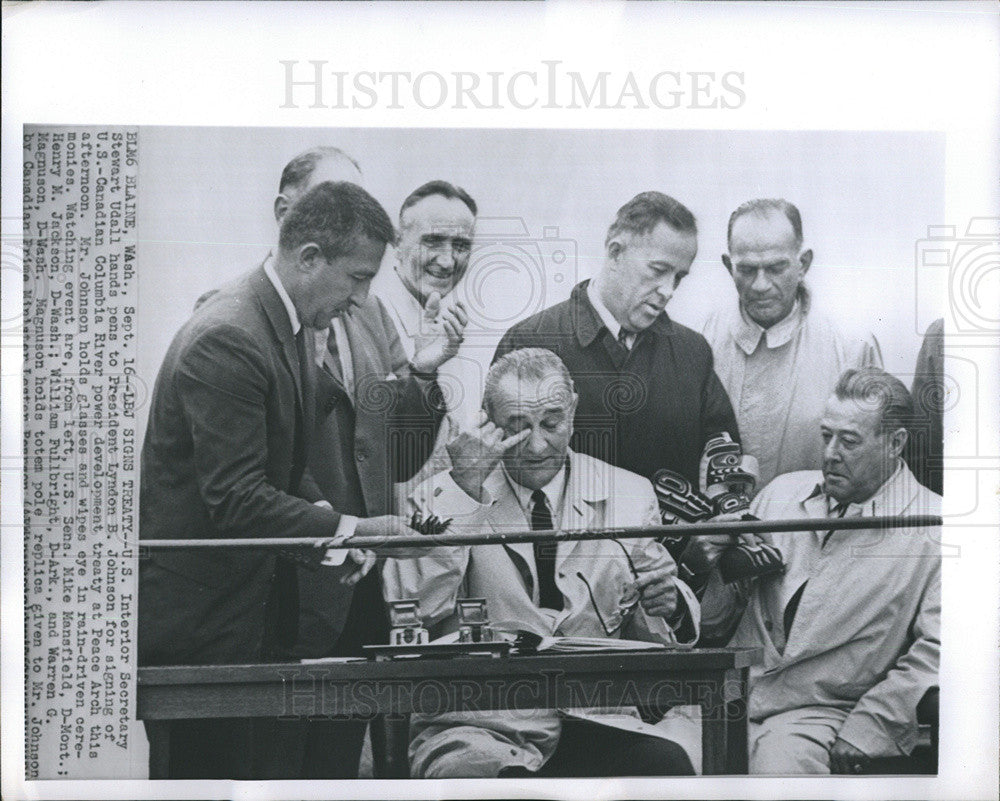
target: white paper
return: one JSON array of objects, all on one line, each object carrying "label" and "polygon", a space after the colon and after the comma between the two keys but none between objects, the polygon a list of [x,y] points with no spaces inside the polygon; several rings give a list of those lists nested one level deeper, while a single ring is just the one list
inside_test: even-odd
[{"label": "white paper", "polygon": [[[219,798],[502,797],[510,788],[494,783],[280,783],[235,789],[229,782],[151,784],[142,780],[145,753],[130,752],[119,780],[24,782],[22,518],[22,380],[21,136],[23,124],[83,124],[138,127],[154,160],[140,162],[140,203],[156,217],[138,234],[149,255],[139,272],[139,375],[150,391],[162,353],[199,294],[231,277],[270,246],[275,173],[293,154],[317,142],[341,145],[361,160],[369,189],[393,212],[407,191],[445,171],[482,201],[485,217],[522,216],[535,240],[553,226],[560,240],[579,243],[581,277],[589,273],[610,215],[653,174],[661,188],[693,206],[702,225],[698,261],[669,311],[684,323],[731,290],[718,262],[728,212],[752,194],[799,195],[816,256],[812,287],[833,307],[873,322],[889,370],[905,376],[929,320],[947,318],[946,364],[953,394],[946,411],[945,544],[960,548],[944,561],[941,757],[939,776],[872,779],[702,779],[687,781],[566,781],[544,790],[560,797],[736,797],[993,798],[997,776],[998,574],[997,505],[998,428],[997,249],[967,233],[974,220],[998,218],[998,19],[993,3],[538,4],[56,3],[4,5],[3,56],[3,396],[2,769],[4,798]],[[933,271],[915,269],[929,247],[950,253]],[[650,90],[654,77],[681,93],[677,108]],[[288,79],[307,81],[321,63],[323,103],[315,102],[316,81],[289,88]],[[479,76],[478,94],[461,96],[458,72]],[[573,284],[550,286],[553,302]],[[340,72],[348,91],[337,93]]]}]

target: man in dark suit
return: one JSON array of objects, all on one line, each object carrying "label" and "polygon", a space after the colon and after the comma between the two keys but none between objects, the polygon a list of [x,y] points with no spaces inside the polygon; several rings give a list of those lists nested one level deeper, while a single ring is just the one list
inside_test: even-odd
[{"label": "man in dark suit", "polygon": [[694,261],[697,249],[696,222],[690,211],[671,197],[653,191],[641,193],[621,207],[606,236],[604,262],[595,279],[577,284],[568,300],[547,309],[512,327],[500,341],[493,361],[520,347],[545,347],[555,352],[568,367],[579,395],[571,448],[648,478],[663,467],[682,474],[697,488],[700,461],[705,443],[713,435],[725,431],[738,441],[737,423],[728,397],[714,371],[711,351],[703,336],[669,319],[664,308]]},{"label": "man in dark suit", "polygon": [[[326,325],[332,317],[363,301],[393,233],[391,221],[376,200],[354,184],[326,182],[307,191],[283,217],[278,247],[260,268],[204,302],[176,336],[164,360],[154,388],[141,465],[140,539],[221,539],[235,537],[325,537],[346,533],[345,517],[325,503],[307,468],[316,410],[315,367],[306,328]],[[278,658],[289,648],[296,629],[298,603],[295,564],[272,551],[157,551],[140,563],[139,651],[142,664],[208,664],[243,663]],[[154,733],[169,740],[171,778],[254,778],[263,758],[273,757],[268,722],[233,719],[221,721],[175,721]],[[389,536],[409,530],[402,518],[383,516],[349,521],[357,534]],[[343,571],[363,571],[370,560],[356,554]],[[330,551],[324,561],[344,561],[344,551]],[[322,553],[304,559],[314,564]]]},{"label": "man in dark suit", "polygon": [[[338,512],[355,518],[390,513],[393,483],[407,480],[419,470],[429,456],[445,409],[435,379],[437,368],[457,351],[466,319],[462,305],[425,319],[420,343],[409,358],[387,309],[373,294],[315,331],[318,413],[308,465],[321,494]],[[363,568],[347,576],[339,566],[299,567],[297,573],[299,612],[297,635],[285,655],[292,659],[360,655],[362,645],[387,642],[389,629],[378,568],[368,573],[370,558]],[[319,718],[281,721],[282,744],[267,772],[274,778],[356,778],[366,720],[330,720]],[[297,155],[283,170],[273,211],[279,226],[290,205],[319,181],[335,179],[361,184],[363,178],[356,162],[336,147],[316,147]]]}]

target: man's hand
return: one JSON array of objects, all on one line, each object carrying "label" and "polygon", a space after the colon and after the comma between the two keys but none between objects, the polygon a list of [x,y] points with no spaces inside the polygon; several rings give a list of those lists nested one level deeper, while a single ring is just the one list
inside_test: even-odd
[{"label": "man's hand", "polygon": [[[400,516],[390,515],[359,519],[353,536],[377,537],[388,539],[404,535],[415,535],[422,536],[420,532],[410,527],[408,519]],[[376,556],[400,559],[418,558],[427,555],[429,549],[438,546],[434,537],[426,536],[427,545],[399,547],[380,547],[376,546],[371,549]]]},{"label": "man's hand", "polygon": [[[361,518],[357,521],[354,536],[361,537],[377,537],[385,539],[390,539],[397,536],[418,534],[421,533],[409,527],[408,522],[404,517],[396,515],[384,515],[373,517]],[[392,549],[379,549],[373,549],[380,555],[392,555]]]},{"label": "man's hand", "polygon": [[530,436],[530,430],[526,429],[505,439],[503,431],[488,420],[485,412],[481,411],[477,428],[471,431],[463,429],[455,422],[453,418],[449,417],[449,440],[446,446],[453,465],[451,476],[458,486],[477,501],[481,499],[483,483],[498,465],[505,452]]},{"label": "man's hand", "polygon": [[676,587],[674,581],[676,574],[676,567],[672,563],[668,566],[664,566],[638,573],[637,584],[640,594],[640,602],[647,615],[669,619],[676,611],[678,599]]},{"label": "man's hand", "polygon": [[340,578],[340,583],[351,588],[369,573],[376,560],[376,555],[374,551],[363,549],[350,549],[347,553],[347,560],[343,563],[353,562],[357,567],[351,572],[346,574]]},{"label": "man's hand", "polygon": [[456,355],[464,337],[464,330],[468,323],[468,314],[462,302],[458,301],[444,309],[441,308],[441,295],[433,291],[428,298],[424,310],[419,333],[415,339],[415,350],[411,365],[420,373],[433,373],[446,361]]},{"label": "man's hand", "polygon": [[[340,578],[340,582],[347,586],[354,586],[370,571],[376,560],[376,554],[373,550],[363,549],[349,549],[343,559],[341,557],[343,549],[335,548],[328,548],[321,563],[330,566],[338,566],[352,562],[358,566],[351,572],[346,574]],[[363,524],[369,520],[380,520],[381,518],[360,519],[355,526],[354,535],[360,534],[363,528]],[[318,500],[313,505],[333,511],[333,506],[326,500]],[[403,521],[407,533],[415,533],[407,527]],[[398,531],[394,533],[404,533]]]},{"label": "man's hand", "polygon": [[[723,551],[727,548],[740,542],[740,536],[735,534],[713,534],[688,537],[689,541],[679,559],[694,575],[702,575],[711,571],[715,566]],[[705,522],[715,523],[741,521],[741,513],[728,513],[718,515]]]},{"label": "man's hand", "polygon": [[691,536],[687,545],[681,554],[680,560],[694,575],[700,575],[710,572],[718,561],[723,551],[738,542],[736,535],[722,534]]},{"label": "man's hand", "polygon": [[836,738],[830,750],[830,768],[832,774],[861,774],[867,770],[871,760],[869,756],[840,738]]}]

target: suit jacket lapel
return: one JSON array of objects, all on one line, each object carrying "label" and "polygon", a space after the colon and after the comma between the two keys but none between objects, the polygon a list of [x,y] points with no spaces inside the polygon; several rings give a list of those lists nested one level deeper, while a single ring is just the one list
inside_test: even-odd
[{"label": "suit jacket lapel", "polygon": [[[826,497],[822,492],[816,492],[812,495],[803,501],[802,505],[805,511],[805,515],[810,518],[824,518],[828,516]],[[817,538],[821,541],[825,534],[825,530],[821,531],[813,531],[813,536]]]},{"label": "suit jacket lapel", "polygon": [[[493,505],[486,517],[486,521],[495,533],[500,533],[530,528],[523,511],[513,491],[507,481],[502,468],[498,467],[484,482],[484,487],[493,499]],[[533,598],[537,584],[537,575],[535,565],[533,543],[519,542],[517,543],[503,543],[502,546],[510,557],[525,584],[528,595]]]},{"label": "suit jacket lapel", "polygon": [[303,389],[299,366],[298,352],[288,313],[277,292],[261,266],[253,275],[251,281],[266,316],[282,349],[282,353],[287,367],[292,375],[298,399],[304,410]]},{"label": "suit jacket lapel", "polygon": [[[569,455],[569,471],[567,484],[564,496],[561,527],[566,530],[595,528],[603,526],[604,511],[608,495],[605,477],[591,468],[592,462],[580,458],[578,454],[571,451]],[[556,569],[557,573],[563,561],[582,547],[583,541],[564,542],[557,553]]]},{"label": "suit jacket lapel", "polygon": [[314,430],[317,407],[317,384],[315,356],[315,343],[312,330],[307,328],[303,331],[306,355],[305,363],[300,365],[301,371],[303,414],[305,425],[305,431],[310,432]]},{"label": "suit jacket lapel", "polygon": [[[892,516],[906,514],[916,498],[919,491],[915,480],[904,465],[901,474],[892,478],[892,487],[886,487],[877,494],[874,512],[871,500],[862,505],[865,517],[872,514]],[[798,610],[783,650],[778,657],[783,664],[792,664],[810,656],[814,652],[815,634],[812,629],[817,625],[816,619],[808,616],[801,618]],[[826,496],[819,490],[801,502],[805,516],[812,518],[829,518]],[[870,539],[864,539],[863,535],[879,531],[878,529],[851,531],[858,548],[865,548]],[[813,531],[817,544],[821,544],[828,530]],[[785,601],[781,608],[782,620],[774,621],[775,625],[783,625],[783,618],[791,595]],[[807,586],[799,605],[799,611],[809,590]]]}]

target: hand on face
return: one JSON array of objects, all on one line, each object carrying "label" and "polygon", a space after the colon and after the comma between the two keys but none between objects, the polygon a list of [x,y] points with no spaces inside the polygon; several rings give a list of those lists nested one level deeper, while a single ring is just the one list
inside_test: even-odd
[{"label": "hand on face", "polygon": [[507,437],[504,432],[488,419],[485,412],[481,412],[477,427],[471,430],[462,428],[449,416],[449,439],[446,446],[453,465],[451,475],[457,485],[473,498],[480,499],[484,481],[494,471],[506,452],[524,440],[530,432],[525,430],[511,436]]},{"label": "hand on face", "polygon": [[556,476],[565,463],[573,428],[573,420],[577,399],[571,388],[557,372],[542,379],[519,379],[513,374],[506,375],[498,383],[492,394],[491,405],[492,419],[507,432],[518,432],[524,435],[503,457],[506,469],[515,482],[530,489],[541,489]]}]

